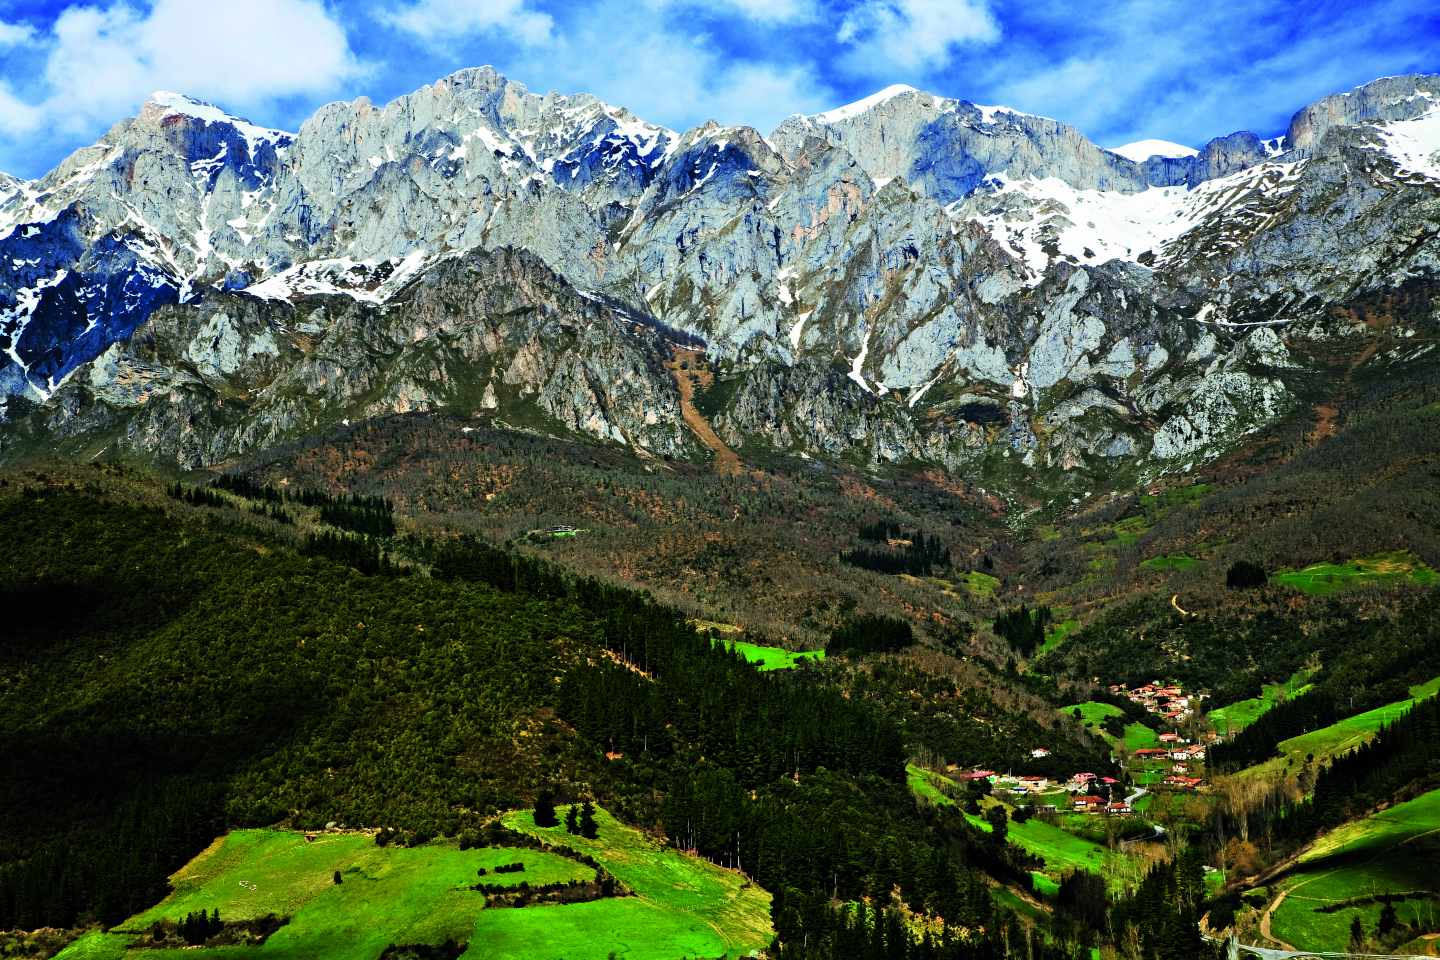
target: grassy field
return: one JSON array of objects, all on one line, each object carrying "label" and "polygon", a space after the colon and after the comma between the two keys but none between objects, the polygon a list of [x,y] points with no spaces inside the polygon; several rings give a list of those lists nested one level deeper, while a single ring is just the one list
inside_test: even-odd
[{"label": "grassy field", "polygon": [[1113,537],[1109,544],[1117,547],[1130,546],[1137,542],[1143,534],[1149,530],[1151,525],[1145,516],[1131,516],[1116,522],[1112,527]]},{"label": "grassy field", "polygon": [[[1124,711],[1114,705],[1100,702],[1091,701],[1060,708],[1059,713],[1066,717],[1073,717],[1076,709],[1081,710],[1081,721],[1088,728],[1114,746],[1119,746],[1122,741],[1103,730],[1100,723],[1111,717],[1124,716]],[[1129,722],[1124,727],[1123,745],[1130,750],[1153,748],[1158,745],[1158,735],[1153,729],[1139,722]]]},{"label": "grassy field", "polygon": [[[1415,923],[1424,934],[1440,931],[1440,877],[1434,867],[1440,860],[1440,789],[1341,827],[1322,837],[1274,888],[1283,897],[1273,911],[1271,931],[1275,937],[1300,949],[1344,950],[1347,945],[1351,920],[1358,914],[1367,933],[1374,931],[1382,906],[1364,899],[1381,894],[1418,894],[1395,904],[1401,923]],[[1322,913],[1321,907],[1338,908]]]},{"label": "grassy field", "polygon": [[825,650],[799,651],[792,651],[781,648],[761,645],[740,641],[732,641],[726,640],[727,647],[740,653],[749,663],[756,664],[759,671],[766,671],[792,668],[802,660],[819,660],[825,657]]},{"label": "grassy field", "polygon": [[[87,935],[59,955],[67,960],[139,960],[146,957],[203,958],[250,956],[283,960],[340,957],[375,958],[390,944],[439,944],[450,938],[470,945],[466,957],[502,960],[603,960],[612,955],[630,960],[671,960],[675,957],[733,955],[761,948],[770,941],[768,894],[756,887],[742,888],[744,878],[675,851],[659,851],[637,831],[620,825],[602,810],[597,812],[601,835],[594,842],[535,828],[528,812],[506,818],[514,826],[591,854],[638,895],[579,904],[530,906],[518,909],[485,909],[483,895],[470,889],[484,866],[489,884],[519,885],[591,879],[594,871],[558,854],[519,848],[485,848],[462,851],[452,842],[436,842],[416,848],[377,847],[369,834],[321,834],[312,844],[295,832],[245,829],[222,837],[172,877],[173,894],[110,932]],[[253,919],[272,913],[292,919],[261,946],[152,951],[127,949],[132,937],[158,918],[178,919],[192,910],[217,910],[227,920]],[[494,865],[523,861],[524,872],[495,874]],[[343,883],[332,882],[338,869]]]},{"label": "grassy field", "polygon": [[1166,490],[1156,495],[1145,494],[1140,497],[1141,506],[1148,513],[1163,511],[1196,502],[1208,495],[1214,488],[1212,484],[1202,482]]},{"label": "grassy field", "polygon": [[625,960],[673,960],[677,957],[739,956],[760,951],[774,939],[769,916],[770,895],[738,874],[664,846],[598,810],[599,839],[588,840],[566,834],[563,827],[536,828],[530,811],[515,811],[503,818],[507,827],[591,854],[637,896],[579,905],[529,907],[519,910],[491,910],[479,915],[467,957],[473,960],[602,960],[611,952]]},{"label": "grassy field", "polygon": [[[1045,861],[1044,874],[1054,883],[1069,869],[1081,869],[1103,874],[1107,855],[1105,849],[1089,840],[1075,835],[1037,818],[1032,818],[1024,823],[1009,822],[1008,833],[1010,841]],[[942,775],[911,764],[907,766],[907,776],[912,792],[936,804],[954,805],[954,801],[939,788],[950,780]],[[983,832],[990,833],[993,827],[981,816],[965,813],[967,820]],[[1013,815],[1013,807],[988,796],[981,802],[984,808],[999,804]]]},{"label": "grassy field", "polygon": [[1300,570],[1281,570],[1271,577],[1272,582],[1292,587],[1310,595],[1329,595],[1354,586],[1407,581],[1422,585],[1432,585],[1440,581],[1440,575],[1409,551],[1397,551],[1355,559],[1345,563],[1317,563]]},{"label": "grassy field", "polygon": [[940,784],[954,784],[949,779],[913,764],[907,764],[906,768],[908,785],[913,794],[933,804],[941,806],[953,806],[955,801],[941,790]]},{"label": "grassy field", "polygon": [[1184,554],[1171,554],[1153,557],[1141,562],[1140,566],[1145,569],[1162,571],[1171,570],[1183,570],[1192,568],[1200,563],[1200,559]]},{"label": "grassy field", "polygon": [[1080,627],[1080,622],[1076,619],[1067,619],[1051,626],[1046,632],[1045,639],[1035,654],[1036,658],[1044,655],[1057,648],[1076,630]]},{"label": "grassy field", "polygon": [[1247,768],[1237,773],[1237,777],[1262,777],[1277,774],[1288,764],[1297,764],[1312,755],[1318,763],[1339,755],[1371,739],[1381,727],[1409,711],[1415,700],[1434,696],[1440,689],[1440,676],[1410,689],[1412,698],[1391,703],[1342,720],[1336,723],[1281,742],[1278,746],[1279,756]]},{"label": "grassy field", "polygon": [[729,649],[737,651],[749,662],[756,665],[762,671],[793,668],[799,661],[824,659],[825,650],[794,651],[733,639],[733,635],[743,633],[743,629],[737,625],[696,619],[689,621],[700,632],[710,634],[718,642],[723,641]]},{"label": "grassy field", "polygon": [[[275,830],[241,830],[222,837],[170,878],[175,891],[158,905],[131,918],[110,933],[86,938],[62,953],[61,957],[227,956],[240,948],[139,951],[126,949],[129,938],[160,918],[178,919],[195,910],[219,910],[223,920],[255,919],[272,913],[293,918],[259,948],[244,951],[261,957],[300,958],[335,956],[376,956],[390,943],[440,943],[449,938],[469,940],[476,915],[483,910],[483,895],[468,888],[478,880],[478,868],[519,861],[527,864],[524,873],[487,875],[487,882],[510,885],[590,878],[594,873],[578,863],[550,853],[522,849],[494,848],[460,851],[454,843],[435,843],[416,848],[378,847],[369,834],[323,834],[308,843],[300,833]],[[333,873],[340,870],[343,882],[334,885]]]},{"label": "grassy field", "polygon": [[1240,731],[1251,724],[1276,704],[1302,695],[1311,688],[1309,671],[1302,670],[1295,673],[1283,683],[1263,685],[1261,696],[1240,701],[1209,711],[1206,717],[1214,727],[1223,734]]},{"label": "grassy field", "polygon": [[999,579],[991,575],[978,571],[968,571],[958,577],[958,582],[975,595],[987,597],[993,596],[1000,583]]}]

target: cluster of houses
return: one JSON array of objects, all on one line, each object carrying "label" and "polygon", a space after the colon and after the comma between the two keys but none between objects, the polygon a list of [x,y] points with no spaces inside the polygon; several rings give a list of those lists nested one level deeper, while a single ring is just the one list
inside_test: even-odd
[{"label": "cluster of houses", "polygon": [[1166,684],[1158,680],[1130,690],[1122,684],[1110,684],[1109,689],[1112,694],[1125,697],[1151,713],[1173,722],[1178,722],[1190,716],[1204,697],[1200,694],[1186,694],[1179,684]]},{"label": "cluster of houses", "polygon": [[[1091,787],[1102,787],[1108,795],[1120,782],[1112,777],[1101,777],[1089,772],[1076,773],[1067,780],[1056,780],[1040,775],[1017,775],[1000,774],[990,770],[959,771],[953,775],[955,781],[962,783],[986,779],[996,788],[1021,796],[1038,796],[1063,792],[1072,795],[1070,808],[1079,812],[1118,815],[1130,815],[1133,811],[1129,804],[1119,799],[1108,800],[1104,797],[1090,793]],[[1044,803],[1036,806],[1041,812],[1058,812],[1058,804]]]},{"label": "cluster of houses", "polygon": [[1162,747],[1137,749],[1132,755],[1134,759],[1141,761],[1171,761],[1171,776],[1166,777],[1164,784],[1181,789],[1195,790],[1204,783],[1203,778],[1188,776],[1191,762],[1204,760],[1206,756],[1206,746],[1191,743],[1177,733],[1161,733],[1158,738]]}]

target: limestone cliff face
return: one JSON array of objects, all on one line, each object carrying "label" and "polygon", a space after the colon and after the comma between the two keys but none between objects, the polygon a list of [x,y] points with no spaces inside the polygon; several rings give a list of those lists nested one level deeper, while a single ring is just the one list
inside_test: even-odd
[{"label": "limestone cliff face", "polygon": [[788,119],[771,134],[712,124],[678,134],[587,95],[538,95],[486,68],[461,71],[383,107],[361,100],[324,106],[295,133],[268,129],[176,94],[158,94],[135,116],[34,183],[0,177],[0,396],[9,396],[6,432],[99,433],[190,465],[213,462],[342,419],[436,407],[585,435],[675,457],[696,452],[664,364],[671,341],[701,342],[732,388],[715,424],[726,443],[880,462],[934,462],[958,471],[997,450],[1035,468],[1107,470],[1123,459],[1159,471],[1201,462],[1292,409],[1315,345],[1362,335],[1340,307],[1436,277],[1440,196],[1440,77],[1390,77],[1301,109],[1281,137],[1240,132],[1213,139],[1191,157],[1122,158],[1058,121],[897,87],[829,113]]},{"label": "limestone cliff face", "polygon": [[195,468],[344,421],[398,412],[459,408],[522,426],[534,424],[684,458],[697,449],[681,418],[676,386],[665,366],[674,334],[639,320],[629,311],[580,295],[530,253],[504,249],[458,254],[438,263],[382,306],[361,302],[342,294],[321,294],[279,302],[231,292],[157,310],[125,343],[115,343],[58,391],[41,411],[47,432],[62,438],[119,430],[118,443],[129,450],[153,452]]}]

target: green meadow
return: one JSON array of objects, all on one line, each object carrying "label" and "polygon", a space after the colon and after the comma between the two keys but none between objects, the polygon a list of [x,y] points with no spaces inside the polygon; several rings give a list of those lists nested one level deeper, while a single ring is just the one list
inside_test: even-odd
[{"label": "green meadow", "polygon": [[1390,703],[1339,721],[1328,726],[1282,741],[1278,746],[1279,756],[1247,768],[1237,773],[1238,777],[1268,776],[1279,772],[1288,764],[1297,764],[1312,755],[1318,764],[1346,752],[1374,737],[1381,727],[1408,712],[1416,700],[1429,698],[1440,691],[1440,676],[1427,682],[1410,688],[1411,698]]},{"label": "green meadow", "polygon": [[766,671],[792,668],[802,660],[820,660],[825,658],[825,650],[799,651],[792,651],[777,647],[760,645],[741,641],[725,640],[727,648],[740,653],[748,662],[755,664],[760,671]]},{"label": "green meadow", "polygon": [[636,895],[584,904],[487,911],[478,918],[467,959],[476,960],[603,960],[611,952],[625,960],[673,960],[677,957],[739,956],[758,952],[769,945],[774,935],[770,923],[770,895],[740,874],[669,848],[638,830],[619,823],[604,810],[596,810],[600,836],[594,840],[568,835],[563,827],[537,828],[530,810],[507,813],[503,822],[513,829],[590,854]]},{"label": "green meadow", "polygon": [[[66,960],[247,957],[304,960],[338,957],[375,958],[390,944],[468,943],[466,957],[490,960],[671,960],[679,956],[737,955],[769,944],[769,895],[732,872],[658,845],[599,810],[600,837],[592,841],[534,827],[529,811],[506,817],[511,826],[592,855],[636,894],[585,903],[485,909],[483,894],[470,889],[485,867],[485,883],[511,886],[592,879],[594,870],[553,852],[501,847],[462,850],[453,842],[436,842],[414,848],[378,847],[368,833],[321,834],[308,843],[300,833],[278,830],[239,830],[222,837],[170,878],[174,892],[163,901],[108,932],[87,934],[58,955]],[[291,919],[260,946],[146,950],[130,948],[131,940],[159,918],[177,919],[194,910],[218,910],[223,920],[257,919],[271,913]],[[495,865],[524,862],[523,872],[495,874]]]},{"label": "green meadow", "polygon": [[1310,690],[1310,672],[1302,670],[1295,673],[1283,683],[1263,685],[1261,696],[1242,700],[1207,712],[1207,719],[1221,733],[1238,732],[1249,726],[1276,704],[1302,695]]},{"label": "green meadow", "polygon": [[979,571],[968,571],[957,578],[960,584],[977,596],[993,596],[1000,584],[999,578]]},{"label": "green meadow", "polygon": [[1111,717],[1124,716],[1124,711],[1114,705],[1095,701],[1091,701],[1060,708],[1059,713],[1064,716],[1073,718],[1075,710],[1080,709],[1082,723],[1113,746],[1118,746],[1122,743],[1129,750],[1152,748],[1158,746],[1158,735],[1155,730],[1139,722],[1130,722],[1125,725],[1123,740],[1116,738],[1102,729],[1101,725],[1103,721]]},{"label": "green meadow", "polygon": [[1440,877],[1434,868],[1440,861],[1440,789],[1345,825],[1320,838],[1274,889],[1285,896],[1273,910],[1272,935],[1300,949],[1344,950],[1353,918],[1358,915],[1366,932],[1374,931],[1382,906],[1370,899],[1383,894],[1410,894],[1395,904],[1401,923],[1414,923],[1427,933],[1440,932]]},{"label": "green meadow", "polygon": [[1301,570],[1282,570],[1271,576],[1272,582],[1295,588],[1307,594],[1319,596],[1332,594],[1354,586],[1373,584],[1408,582],[1427,586],[1440,582],[1440,575],[1409,551],[1395,551],[1351,560],[1344,563],[1315,563]]},{"label": "green meadow", "polygon": [[1198,565],[1201,561],[1194,557],[1184,554],[1172,554],[1153,557],[1141,562],[1140,566],[1145,569],[1161,571],[1174,570],[1186,570]]},{"label": "green meadow", "polygon": [[1080,622],[1074,618],[1064,620],[1051,626],[1047,631],[1043,642],[1035,654],[1036,658],[1046,654],[1062,645],[1071,634],[1080,627]]}]

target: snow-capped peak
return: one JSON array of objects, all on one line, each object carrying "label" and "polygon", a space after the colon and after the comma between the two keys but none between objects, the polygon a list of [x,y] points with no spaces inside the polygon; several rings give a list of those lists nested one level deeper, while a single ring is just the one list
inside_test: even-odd
[{"label": "snow-capped peak", "polygon": [[289,140],[294,138],[294,134],[277,129],[265,128],[229,114],[212,104],[172,91],[156,91],[148,98],[143,113],[151,113],[161,119],[172,116],[187,116],[207,123],[222,123],[231,125],[249,140]]},{"label": "snow-capped peak", "polygon": [[873,94],[851,103],[828,111],[813,115],[811,119],[824,123],[832,123],[854,118],[884,102],[906,93],[919,93],[918,89],[905,84],[893,84]]},{"label": "snow-capped peak", "polygon": [[1109,148],[1111,152],[1138,163],[1143,162],[1153,156],[1168,158],[1180,158],[1197,156],[1199,151],[1192,147],[1160,139],[1143,139],[1120,146]]}]

